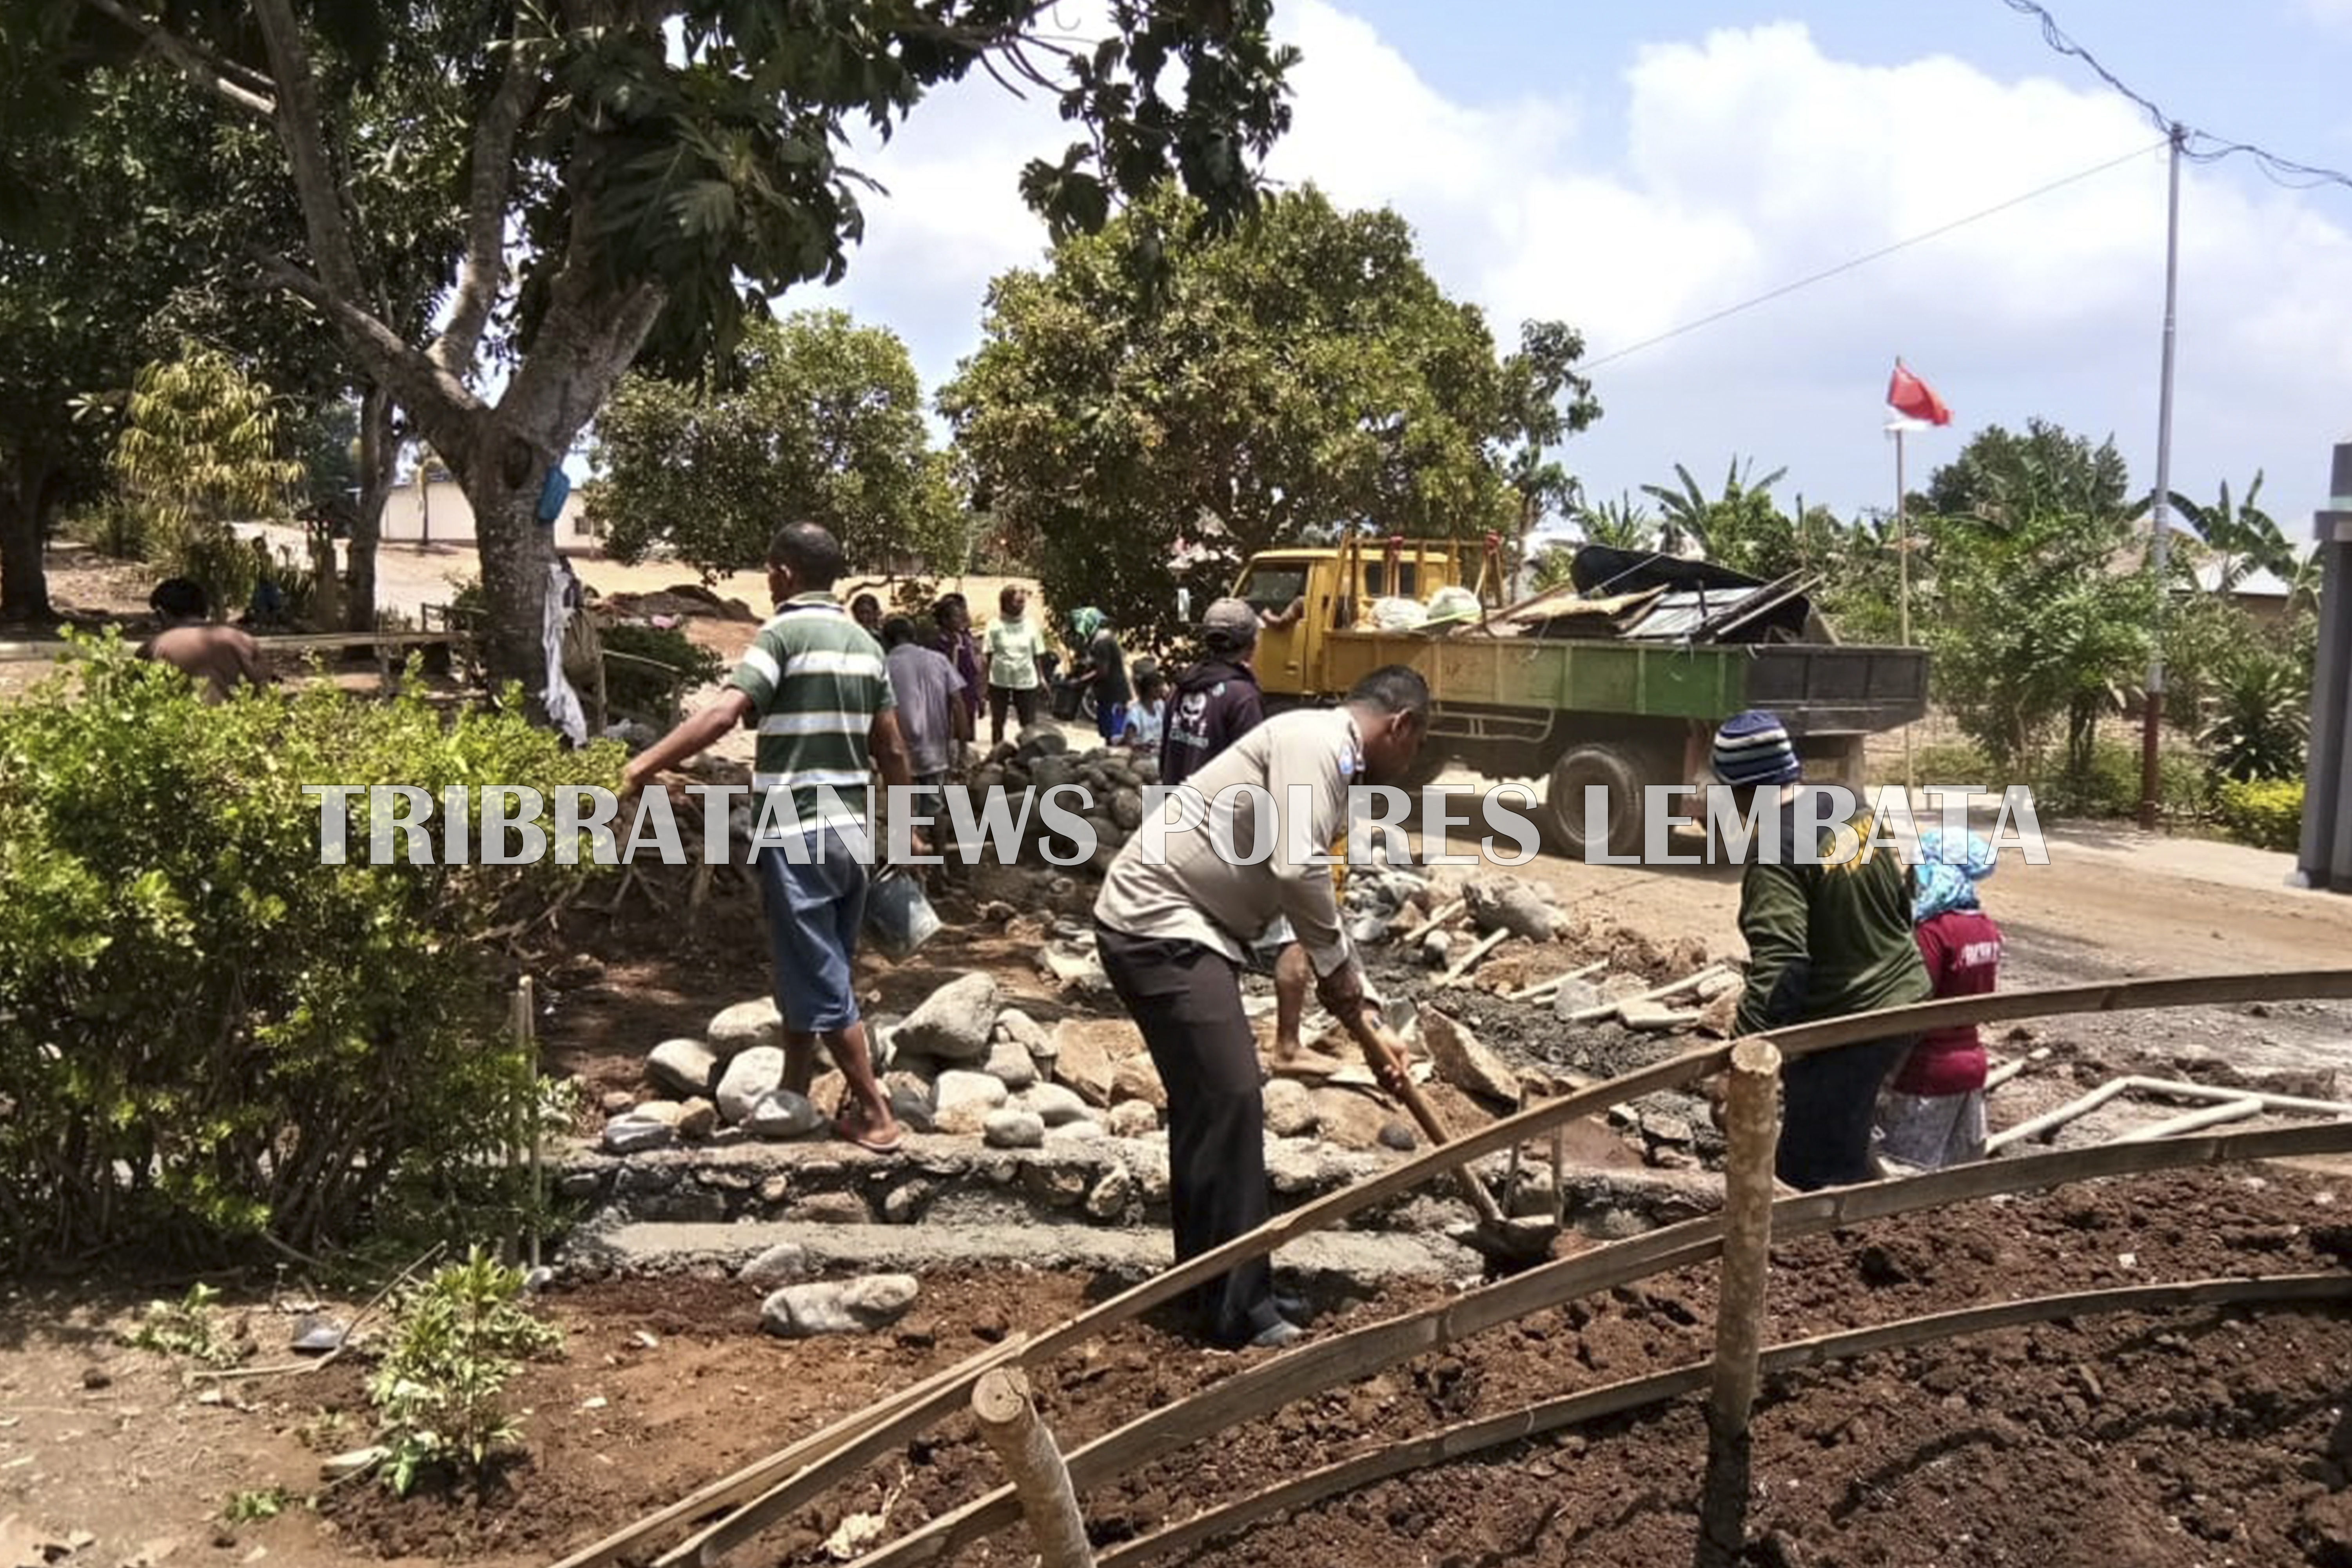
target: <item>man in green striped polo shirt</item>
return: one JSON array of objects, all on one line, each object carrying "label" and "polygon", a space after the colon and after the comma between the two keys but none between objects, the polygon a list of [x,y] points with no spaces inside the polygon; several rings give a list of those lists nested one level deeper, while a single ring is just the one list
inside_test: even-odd
[{"label": "man in green striped polo shirt", "polygon": [[872,855],[867,803],[873,770],[893,787],[911,784],[908,763],[882,650],[830,592],[845,567],[841,547],[828,530],[798,522],[781,530],[770,546],[769,578],[778,612],[760,631],[719,697],[630,763],[626,776],[631,788],[698,753],[739,724],[757,724],[755,856],[770,940],[775,998],[787,1029],[787,1087],[805,1094],[814,1079],[815,1046],[821,1038],[848,1086],[835,1123],[837,1134],[877,1153],[897,1149],[900,1135],[873,1070],[851,977]]}]

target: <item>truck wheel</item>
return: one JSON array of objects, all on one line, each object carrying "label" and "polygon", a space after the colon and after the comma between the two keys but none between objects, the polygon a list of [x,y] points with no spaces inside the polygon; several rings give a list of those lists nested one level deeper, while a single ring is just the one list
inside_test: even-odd
[{"label": "truck wheel", "polygon": [[1606,743],[1573,746],[1559,758],[1550,773],[1540,826],[1554,847],[1566,855],[1581,858],[1588,852],[1585,802],[1587,786],[1601,785],[1607,791],[1607,852],[1620,856],[1639,851],[1643,836],[1642,770],[1635,756]]}]

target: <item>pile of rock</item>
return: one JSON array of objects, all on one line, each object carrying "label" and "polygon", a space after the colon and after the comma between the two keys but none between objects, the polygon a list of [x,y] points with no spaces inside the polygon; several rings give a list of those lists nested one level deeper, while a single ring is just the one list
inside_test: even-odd
[{"label": "pile of rock", "polygon": [[[1137,1032],[1125,1018],[1067,1019],[1051,1032],[1022,1009],[1004,1006],[994,977],[976,972],[942,985],[902,1020],[877,1020],[868,1029],[869,1049],[895,1114],[908,1131],[979,1137],[999,1148],[1035,1148],[1054,1141],[1148,1134],[1158,1129],[1167,1099]],[[695,1143],[806,1137],[825,1129],[824,1107],[837,1104],[845,1085],[827,1063],[806,1096],[786,1089],[782,1024],[772,1001],[761,999],[732,1005],[714,1016],[702,1037],[665,1040],[646,1059],[652,1098],[613,1105],[601,1141],[606,1152],[625,1154]]]},{"label": "pile of rock", "polygon": [[1093,829],[1096,847],[1087,868],[1100,875],[1143,820],[1143,790],[1159,780],[1157,758],[1146,752],[1100,748],[1076,754],[1061,732],[1037,727],[1016,742],[999,743],[972,773],[968,784],[983,797],[999,787],[1006,792],[1012,810],[1024,821],[1020,863],[1048,866],[1047,852],[1066,858],[1077,848],[1075,841],[1048,833],[1038,808],[1045,793],[1062,785],[1077,785],[1086,791],[1084,805],[1066,794],[1056,802],[1063,808],[1086,818]]}]

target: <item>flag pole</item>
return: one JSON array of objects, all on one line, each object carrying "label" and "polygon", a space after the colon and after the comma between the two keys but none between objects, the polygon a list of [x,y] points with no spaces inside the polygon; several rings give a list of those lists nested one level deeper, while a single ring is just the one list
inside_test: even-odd
[{"label": "flag pole", "polygon": [[[1899,590],[1898,597],[1899,641],[1906,648],[1911,645],[1909,550],[1907,529],[1907,502],[1905,467],[1905,431],[1899,423],[1895,431],[1897,503],[1896,509]],[[1907,718],[1903,728],[1904,769],[1906,805],[1910,802],[1915,786],[1911,724]]]}]

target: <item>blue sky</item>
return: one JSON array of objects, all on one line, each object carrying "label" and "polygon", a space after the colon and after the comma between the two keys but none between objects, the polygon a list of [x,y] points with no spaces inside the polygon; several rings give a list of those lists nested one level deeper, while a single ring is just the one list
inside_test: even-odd
[{"label": "blue sky", "polygon": [[[1315,181],[1346,204],[1393,205],[1414,225],[1431,268],[1452,292],[1480,303],[1505,342],[1527,315],[1560,317],[1585,331],[1594,358],[2104,162],[2126,163],[1979,224],[1594,370],[1604,417],[1560,454],[1601,497],[1666,479],[1678,460],[1713,485],[1735,454],[1790,470],[1780,493],[1847,510],[1890,500],[1894,479],[1880,397],[1897,353],[1954,407],[1957,428],[1910,438],[1915,475],[1956,451],[1969,429],[2042,415],[2094,436],[2115,435],[2142,484],[2153,478],[2165,177],[2158,132],[2081,64],[2048,50],[2034,22],[1997,1],[1599,5],[1561,0],[1277,0],[1277,28],[1302,47],[1294,131],[1272,161],[1276,178]],[[2281,190],[2239,160],[2190,166],[2185,178],[2174,486],[2196,495],[2266,470],[2263,501],[2297,531],[2322,500],[2330,446],[2352,426],[2352,189]],[[869,200],[868,237],[840,289],[798,291],[784,305],[840,304],[899,331],[932,384],[977,344],[982,291],[995,271],[1037,259],[1043,238],[1013,190],[1019,162],[1066,140],[1046,102],[1019,102],[982,81],[929,102],[888,147],[861,150],[856,161],[890,190]],[[2062,26],[2116,73],[2190,125],[2309,163],[2352,169],[2352,0],[2051,1]],[[1066,24],[1087,31],[1090,8],[1068,0]]]}]

